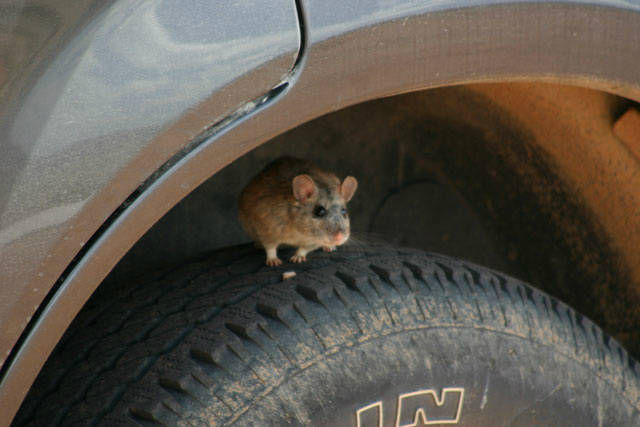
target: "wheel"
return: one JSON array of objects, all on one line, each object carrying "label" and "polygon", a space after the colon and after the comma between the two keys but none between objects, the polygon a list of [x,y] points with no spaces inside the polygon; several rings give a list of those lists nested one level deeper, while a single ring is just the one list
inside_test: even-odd
[{"label": "wheel", "polygon": [[[76,320],[44,368],[15,420],[16,424],[191,425],[233,425],[408,426],[456,424],[470,426],[640,426],[640,381],[634,360],[595,325],[560,302],[516,280],[475,265],[434,254],[377,246],[360,248],[343,248],[331,254],[313,253],[306,264],[271,268],[263,266],[263,253],[248,247],[229,249],[147,281],[101,288]],[[296,269],[295,277],[283,280],[283,272]]]}]

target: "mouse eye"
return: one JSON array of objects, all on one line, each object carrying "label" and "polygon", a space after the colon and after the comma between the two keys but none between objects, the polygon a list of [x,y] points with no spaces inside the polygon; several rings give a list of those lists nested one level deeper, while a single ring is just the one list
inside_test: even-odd
[{"label": "mouse eye", "polygon": [[342,208],[341,210],[341,214],[344,216],[347,216],[347,210],[346,208]]},{"label": "mouse eye", "polygon": [[322,206],[316,206],[314,209],[314,215],[317,217],[322,217],[326,216],[327,212],[325,208]]}]

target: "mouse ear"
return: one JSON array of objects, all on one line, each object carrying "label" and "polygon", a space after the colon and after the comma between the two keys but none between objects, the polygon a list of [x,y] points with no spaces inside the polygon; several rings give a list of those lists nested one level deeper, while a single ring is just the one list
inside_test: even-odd
[{"label": "mouse ear", "polygon": [[295,176],[292,182],[294,197],[301,203],[305,204],[308,200],[316,195],[317,189],[315,184],[312,178],[309,175],[303,174]]},{"label": "mouse ear", "polygon": [[350,201],[354,194],[357,188],[358,184],[356,179],[351,176],[347,176],[344,180],[340,186],[340,193],[343,198],[345,203]]}]

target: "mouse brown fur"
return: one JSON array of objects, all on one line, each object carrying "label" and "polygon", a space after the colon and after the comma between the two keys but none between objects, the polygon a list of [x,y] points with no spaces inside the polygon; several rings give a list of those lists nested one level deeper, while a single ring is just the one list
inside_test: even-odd
[{"label": "mouse brown fur", "polygon": [[277,249],[280,244],[297,247],[296,253],[290,258],[291,262],[297,263],[305,261],[307,253],[321,247],[326,251],[331,251],[348,240],[350,233],[350,222],[346,208],[346,204],[353,196],[357,188],[357,180],[349,175],[342,182],[333,174],[320,169],[308,161],[291,157],[281,157],[268,164],[242,191],[239,203],[239,218],[244,229],[266,252],[266,264],[272,266],[281,264],[281,260],[277,257]]}]

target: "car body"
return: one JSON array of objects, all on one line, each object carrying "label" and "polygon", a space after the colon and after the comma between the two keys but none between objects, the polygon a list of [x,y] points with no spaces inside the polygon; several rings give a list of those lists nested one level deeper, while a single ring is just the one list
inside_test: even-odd
[{"label": "car body", "polygon": [[[5,2],[0,83],[3,99],[0,124],[2,155],[0,159],[0,352],[1,358],[0,413],[13,415],[67,326],[109,272],[149,228],[195,188],[236,159],[279,134],[322,115],[377,98],[431,88],[466,84],[521,81],[559,83],[593,89],[640,102],[640,3],[634,1],[600,0],[595,2],[445,1],[250,1],[216,5],[209,1],[111,2],[82,1],[71,8],[63,2],[48,0]],[[594,148],[588,168],[605,170],[599,183],[579,174],[583,165],[561,164],[560,168],[603,227],[630,278],[629,290],[640,282],[640,218],[636,209],[640,201],[640,164],[630,151],[620,148],[600,152]],[[608,187],[617,197],[614,206],[597,207],[597,202]],[[568,153],[560,148],[553,156],[557,160]]]}]

